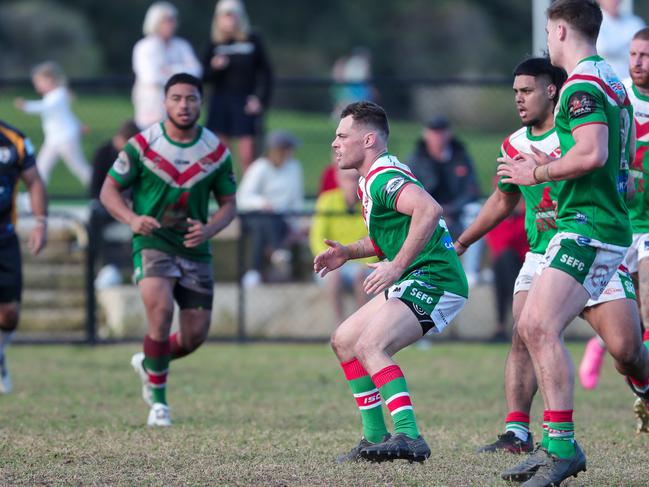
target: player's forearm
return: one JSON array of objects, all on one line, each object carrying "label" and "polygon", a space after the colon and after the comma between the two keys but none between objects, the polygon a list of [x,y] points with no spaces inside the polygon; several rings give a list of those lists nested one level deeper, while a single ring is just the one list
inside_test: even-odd
[{"label": "player's forearm", "polygon": [[376,250],[369,237],[365,237],[353,243],[352,243],[345,246],[348,252],[349,258],[348,260],[356,259],[360,259],[369,257],[376,256]]},{"label": "player's forearm", "polygon": [[212,214],[207,223],[208,231],[210,235],[210,238],[217,234],[231,223],[236,214],[236,205],[234,199],[221,205],[218,211]]},{"label": "player's forearm", "polygon": [[[578,128],[575,132],[575,145],[560,158],[550,163],[539,166],[533,170],[536,183],[551,181],[568,180],[583,176],[605,165],[608,158],[608,126],[598,125],[595,130],[584,128]],[[588,130],[588,134],[579,134],[584,130]]]},{"label": "player's forearm", "polygon": [[436,203],[419,206],[415,208],[412,213],[408,234],[400,250],[393,260],[393,263],[405,270],[421,252],[429,241],[438,224],[442,214],[442,208]]},{"label": "player's forearm", "polygon": [[29,194],[32,211],[33,214],[36,219],[44,221],[47,217],[48,212],[47,205],[47,195],[43,181],[39,177],[33,179],[28,183],[27,188]]},{"label": "player's forearm", "polygon": [[121,193],[116,186],[115,187],[108,178],[104,182],[100,194],[100,200],[102,204],[111,215],[117,220],[130,226],[131,221],[137,216],[129,207]]},{"label": "player's forearm", "polygon": [[515,194],[505,193],[497,188],[481,208],[479,213],[474,222],[455,240],[466,248],[477,241],[485,235],[511,214],[518,203],[520,196],[519,192]]}]

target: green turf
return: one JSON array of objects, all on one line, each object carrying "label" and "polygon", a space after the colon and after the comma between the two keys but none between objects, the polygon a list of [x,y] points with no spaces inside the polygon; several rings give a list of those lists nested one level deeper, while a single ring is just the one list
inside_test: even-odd
[{"label": "green turf", "polygon": [[[423,466],[399,462],[377,465],[363,463],[338,466],[331,459],[352,446],[359,438],[358,412],[331,351],[324,345],[208,345],[192,356],[171,365],[169,397],[175,424],[171,429],[153,430],[143,426],[148,411],[139,394],[139,380],[129,367],[130,355],[139,349],[136,345],[89,348],[61,346],[15,346],[8,351],[16,390],[12,395],[0,397],[0,485],[284,485],[353,486],[387,485],[458,486],[513,485],[499,481],[499,472],[519,459],[505,454],[476,456],[472,449],[495,436],[503,426],[502,368],[507,348],[503,345],[437,344],[427,350],[409,349],[398,356],[409,382],[420,427],[434,454]],[[577,391],[576,422],[577,437],[588,455],[588,472],[580,474],[575,485],[646,485],[648,436],[635,435],[631,410],[633,398],[613,369],[609,358],[598,390],[591,392]],[[533,429],[538,439],[540,412],[538,403],[533,411]],[[582,345],[570,345],[574,356],[580,356]]]},{"label": "green turf", "polygon": [[[330,147],[336,124],[328,114],[319,114],[273,110],[269,114],[266,125],[268,130],[281,129],[292,131],[303,142],[296,155],[304,165],[306,195],[316,195],[321,171],[330,160]],[[84,150],[89,162],[97,147],[112,136],[122,122],[131,116],[131,104],[127,94],[89,94],[78,93],[72,108],[88,130],[83,139]],[[491,182],[495,169],[495,158],[505,133],[459,132],[459,136],[466,142],[470,153],[474,158],[483,193],[488,194],[491,190]],[[0,113],[3,119],[15,125],[29,135],[38,147],[43,138],[39,117],[22,113],[13,107],[13,98],[18,95],[34,99],[34,93],[29,91],[4,90],[0,98]],[[392,120],[390,150],[405,162],[420,134],[421,127],[416,123]],[[50,193],[57,196],[84,196],[83,188],[61,162],[53,172],[49,188]]]}]

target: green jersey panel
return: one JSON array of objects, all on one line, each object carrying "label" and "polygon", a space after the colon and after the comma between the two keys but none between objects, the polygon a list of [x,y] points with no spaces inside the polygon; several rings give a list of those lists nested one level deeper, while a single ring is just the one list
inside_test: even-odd
[{"label": "green jersey panel", "polygon": [[635,187],[635,194],[627,203],[633,233],[649,233],[649,193],[644,189],[649,177],[649,97],[641,94],[630,78],[624,83],[634,109],[634,114],[636,133],[636,153],[630,171]]},{"label": "green jersey panel", "polygon": [[559,191],[557,227],[560,232],[571,232],[612,245],[627,246],[631,244],[631,231],[628,212],[625,200],[629,166],[630,128],[633,111],[624,87],[608,64],[599,55],[584,59],[579,63],[562,88],[555,115],[555,124],[561,147],[561,151],[564,155],[576,144],[572,131],[589,124],[605,124],[608,128],[608,158],[605,165],[583,176],[565,181]]},{"label": "green jersey panel", "polygon": [[[398,199],[403,189],[409,184],[421,185],[405,165],[401,164],[394,156],[386,155],[377,159],[370,169],[366,178],[361,178],[359,184],[363,205],[363,216],[371,239],[381,257],[393,260],[400,250],[407,237],[412,217],[395,211]],[[468,297],[468,287],[465,274],[455,250],[444,220],[440,219],[439,223],[425,247],[405,271],[404,275],[419,271],[423,275],[430,276],[431,283],[447,291],[464,297]]]}]

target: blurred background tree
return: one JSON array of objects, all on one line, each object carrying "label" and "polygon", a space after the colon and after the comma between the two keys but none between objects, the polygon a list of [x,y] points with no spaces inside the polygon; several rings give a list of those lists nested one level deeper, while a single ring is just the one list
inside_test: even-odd
[{"label": "blurred background tree", "polygon": [[[531,51],[531,0],[401,0],[397,2],[378,2],[371,0],[335,0],[307,2],[300,0],[283,0],[279,2],[248,0],[246,4],[253,26],[264,34],[278,74],[284,76],[329,76],[333,62],[354,46],[364,45],[373,53],[374,73],[378,76],[400,75],[414,77],[483,76],[508,75],[516,62]],[[141,36],[142,20],[151,0],[115,0],[109,3],[90,0],[70,0],[48,1],[22,0],[3,3],[0,7],[0,46],[3,50],[1,64],[4,76],[25,75],[33,63],[46,58],[58,59],[71,75],[131,74],[131,47]],[[179,34],[189,40],[200,56],[207,45],[214,2],[202,0],[174,0],[181,14]],[[649,1],[635,1],[635,12],[649,20]]]}]

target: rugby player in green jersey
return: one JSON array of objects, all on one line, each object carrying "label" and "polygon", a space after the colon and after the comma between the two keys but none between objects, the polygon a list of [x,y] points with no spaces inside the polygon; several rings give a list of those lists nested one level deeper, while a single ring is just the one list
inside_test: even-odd
[{"label": "rugby player in green jersey", "polygon": [[[165,105],[167,119],[148,128],[130,139],[111,168],[102,188],[100,200],[112,216],[129,226],[133,233],[133,251],[135,278],[145,307],[148,325],[142,353],[135,354],[130,362],[142,380],[143,399],[151,406],[147,422],[151,426],[169,426],[171,421],[166,395],[166,383],[170,361],[186,356],[200,346],[205,339],[209,328],[213,295],[213,281],[209,240],[231,222],[236,213],[235,196],[236,188],[229,151],[213,133],[197,124],[202,100],[201,81],[185,72],[171,76],[165,86]],[[179,332],[170,335],[175,300],[179,308]],[[208,203],[213,194],[220,207],[213,215],[208,215]],[[128,205],[121,192],[128,187],[132,188],[133,207]]]},{"label": "rugby player in green jersey", "polygon": [[[567,71],[569,76],[560,94],[555,120],[562,156],[555,160],[544,154],[521,154],[516,160],[506,155],[499,159],[498,175],[503,177],[503,182],[526,186],[552,181],[564,180],[558,194],[557,233],[549,243],[543,260],[540,264],[518,322],[518,331],[530,354],[543,397],[548,427],[548,446],[537,451],[537,470],[524,486],[558,485],[562,480],[586,469],[586,457],[574,438],[573,408],[574,368],[562,338],[562,331],[583,309],[589,299],[597,299],[616,272],[631,241],[631,229],[625,201],[629,161],[633,156],[632,110],[624,87],[611,68],[597,53],[595,46],[602,18],[601,10],[594,0],[557,0],[548,9],[548,46],[551,62]],[[642,377],[627,377],[636,395],[649,397],[649,369],[644,366],[647,362],[647,353],[638,330],[634,333],[618,334],[629,353],[636,354],[643,370]],[[526,467],[529,457],[518,466]]]},{"label": "rugby player in green jersey", "polygon": [[[431,453],[420,433],[414,415],[413,406],[403,372],[392,358],[395,353],[418,340],[428,332],[439,333],[450,323],[466,302],[468,288],[465,276],[443,219],[440,205],[426,192],[407,167],[386,151],[389,133],[387,116],[382,108],[372,102],[357,102],[343,109],[332,146],[337,164],[342,169],[356,169],[359,174],[359,195],[368,236],[356,242],[345,244],[325,239],[329,248],[314,258],[314,270],[324,275],[350,260],[376,256],[384,260],[375,264],[368,264],[373,270],[364,283],[364,290],[374,297],[339,326],[332,335],[331,344],[340,362],[361,414],[363,433],[360,443],[348,453],[337,458],[339,462],[357,460],[363,458],[373,461],[400,459],[423,462]],[[383,419],[382,399],[390,412],[394,426],[394,435],[389,434]]]}]

